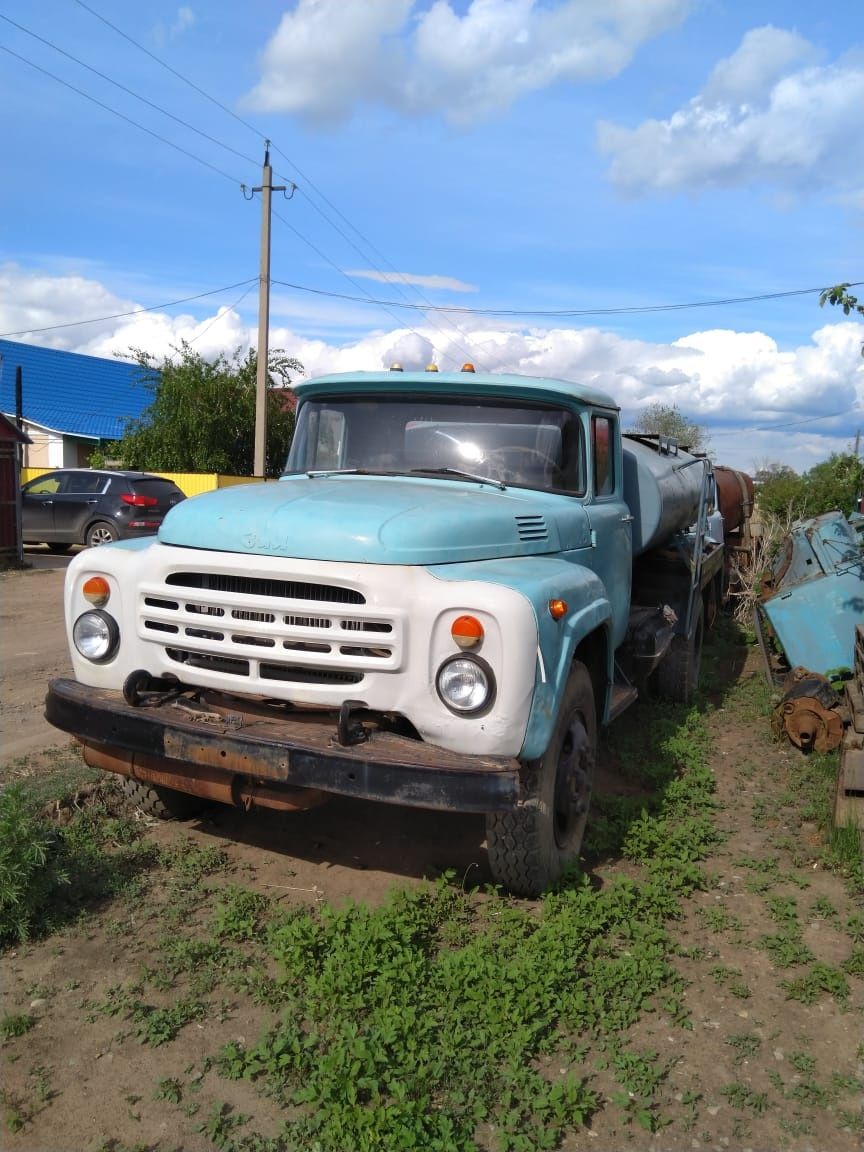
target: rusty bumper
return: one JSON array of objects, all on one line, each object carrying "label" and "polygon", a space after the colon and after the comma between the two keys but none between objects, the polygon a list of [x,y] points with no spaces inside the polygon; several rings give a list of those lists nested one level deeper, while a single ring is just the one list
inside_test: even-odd
[{"label": "rusty bumper", "polygon": [[219,781],[235,796],[261,784],[273,790],[309,789],[413,807],[465,812],[507,811],[517,807],[520,799],[519,764],[515,758],[464,755],[371,727],[366,742],[348,747],[338,744],[335,715],[328,712],[295,712],[227,697],[207,699],[207,710],[194,712],[183,699],[134,707],[125,702],[120,692],[86,687],[69,678],[50,681],[44,714],[50,723],[77,738],[114,770],[145,778],[134,766],[161,763],[164,770],[174,771],[180,790],[194,791],[181,783],[197,778]]}]

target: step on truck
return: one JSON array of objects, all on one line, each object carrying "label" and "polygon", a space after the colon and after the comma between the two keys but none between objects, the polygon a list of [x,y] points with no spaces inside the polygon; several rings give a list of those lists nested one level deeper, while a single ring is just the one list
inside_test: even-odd
[{"label": "step on truck", "polygon": [[299,382],[296,433],[281,479],[211,492],[185,501],[169,513],[156,536],[82,551],[68,566],[64,605],[75,679],[53,679],[46,698],[46,718],[81,742],[86,763],[121,776],[129,794],[155,815],[182,817],[217,801],[249,808],[305,809],[338,794],[405,806],[485,814],[489,864],[494,880],[516,894],[535,896],[578,860],[594,776],[597,734],[644,691],[687,702],[697,687],[703,632],[722,594],[723,549],[709,463],[662,437],[623,436],[614,399],[598,390],[552,379],[477,374],[468,366],[460,372],[356,372]]}]

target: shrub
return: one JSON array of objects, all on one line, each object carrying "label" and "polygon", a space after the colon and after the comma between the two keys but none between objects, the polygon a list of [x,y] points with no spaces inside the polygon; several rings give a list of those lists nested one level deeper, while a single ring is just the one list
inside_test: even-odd
[{"label": "shrub", "polygon": [[14,784],[0,790],[0,945],[26,940],[54,891],[60,885],[68,883],[68,876],[60,864],[56,834],[20,786]]}]

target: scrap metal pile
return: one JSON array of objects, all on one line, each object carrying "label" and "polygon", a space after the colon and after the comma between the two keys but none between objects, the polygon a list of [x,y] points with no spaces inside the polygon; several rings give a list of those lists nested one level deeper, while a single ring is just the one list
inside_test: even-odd
[{"label": "scrap metal pile", "polygon": [[827,752],[842,745],[834,821],[864,828],[864,569],[860,517],[849,519],[836,510],[794,525],[777,554],[754,612],[754,626],[771,686],[778,687],[778,658],[787,671],[779,684],[782,694],[774,712],[773,725],[777,734],[784,734],[802,751]]}]

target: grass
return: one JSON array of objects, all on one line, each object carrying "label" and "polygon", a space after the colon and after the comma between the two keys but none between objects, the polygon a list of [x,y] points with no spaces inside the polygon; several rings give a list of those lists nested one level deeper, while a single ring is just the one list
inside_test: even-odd
[{"label": "grass", "polygon": [[[459,876],[394,891],[383,905],[291,907],[240,885],[225,849],[183,837],[158,851],[126,813],[98,794],[61,829],[42,823],[23,786],[17,811],[45,840],[51,883],[29,911],[24,931],[34,936],[104,907],[120,941],[133,932],[144,954],[136,977],[101,992],[85,1007],[92,1019],[116,1021],[115,1052],[154,1047],[172,1057],[198,1025],[205,1036],[227,1021],[227,1034],[196,1067],[166,1060],[159,1079],[127,1108],[137,1117],[154,1101],[190,1143],[236,1152],[405,1148],[515,1152],[552,1148],[592,1123],[612,1124],[618,1145],[672,1128],[701,1137],[719,1104],[735,1115],[734,1136],[756,1146],[758,1125],[772,1118],[790,1136],[810,1133],[820,1111],[832,1110],[833,1124],[851,1126],[858,1079],[814,1067],[806,1039],[792,1045],[779,1074],[746,958],[758,946],[771,961],[775,989],[792,1003],[847,1007],[864,969],[864,917],[823,896],[809,897],[804,872],[784,865],[785,848],[729,858],[729,866],[746,873],[744,888],[764,911],[753,928],[725,905],[697,909],[698,939],[682,942],[681,927],[692,896],[720,892],[704,860],[724,850],[713,771],[710,709],[677,710],[653,704],[612,733],[605,751],[628,783],[628,794],[597,797],[585,846],[586,867],[538,902],[517,901],[494,889],[467,889]],[[854,888],[857,871],[827,834],[831,776],[825,764],[794,759],[772,787],[798,799],[783,819],[813,820],[826,829],[825,856]],[[715,1004],[732,1004],[718,1035],[726,1070],[712,1088],[692,1082],[685,1058],[691,1022],[685,971],[702,984]],[[724,690],[716,669],[711,684],[716,703],[768,743],[768,699],[756,680]],[[43,1069],[1,1099],[7,1127],[28,1125],[53,1092],[50,1070]],[[836,967],[818,962],[803,942],[801,922],[816,918],[849,936],[849,953]],[[741,818],[763,828],[776,820],[776,805],[767,794],[758,807],[746,801]],[[23,1035],[13,1013],[2,1021],[4,1039],[13,1047]],[[268,1130],[258,1120],[257,1096],[282,1118]],[[764,787],[758,755],[747,766],[748,787]],[[63,883],[64,870],[83,879],[80,892]],[[725,640],[714,660],[730,658]]]}]

